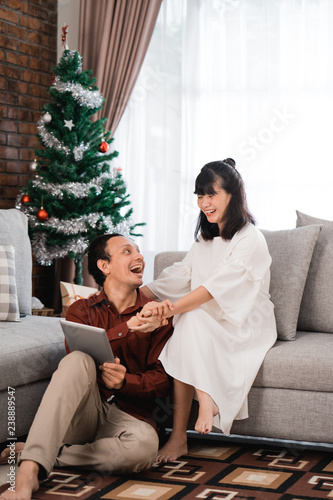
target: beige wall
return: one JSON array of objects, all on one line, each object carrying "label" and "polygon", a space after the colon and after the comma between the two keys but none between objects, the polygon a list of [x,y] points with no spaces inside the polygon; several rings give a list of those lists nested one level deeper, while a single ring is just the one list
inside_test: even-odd
[{"label": "beige wall", "polygon": [[65,24],[69,25],[68,32],[67,43],[70,50],[78,50],[79,17],[80,5],[80,0],[58,0],[58,30],[57,53],[57,60],[59,61],[63,51],[63,47],[61,39],[62,33],[62,28]]}]

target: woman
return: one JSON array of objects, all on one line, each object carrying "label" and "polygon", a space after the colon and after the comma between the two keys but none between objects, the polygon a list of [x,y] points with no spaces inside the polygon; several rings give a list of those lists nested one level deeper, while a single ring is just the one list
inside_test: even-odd
[{"label": "woman", "polygon": [[248,418],[247,396],[267,351],[274,345],[277,337],[273,305],[270,300],[269,290],[271,258],[263,235],[254,225],[254,220],[247,207],[243,181],[232,159],[205,164],[196,180],[195,187],[200,213],[195,235],[196,240],[182,262],[176,263],[164,270],[158,279],[142,289],[150,298],[165,301],[148,303],[141,312],[142,316],[154,315],[166,318],[174,315],[174,332],[161,353],[160,359],[167,373],[174,378],[174,417],[172,434],[158,456],[159,461],[172,461],[188,452],[186,430],[193,397],[195,392],[199,403],[199,411],[195,429],[202,434],[210,432],[214,424],[229,436],[233,420]]}]

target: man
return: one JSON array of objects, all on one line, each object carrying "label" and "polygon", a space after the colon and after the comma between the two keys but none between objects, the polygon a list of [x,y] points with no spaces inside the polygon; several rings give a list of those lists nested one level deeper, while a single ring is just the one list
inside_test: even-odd
[{"label": "man", "polygon": [[78,351],[70,353],[62,359],[45,393],[20,456],[15,492],[7,490],[1,497],[10,498],[30,499],[39,486],[38,479],[46,478],[54,466],[63,467],[73,466],[105,471],[116,474],[133,473],[149,468],[155,461],[158,450],[157,426],[153,418],[155,400],[166,395],[170,389],[170,381],[158,359],[159,354],[173,329],[164,319],[162,327],[158,318],[139,319],[138,314],[148,299],[140,290],[145,263],[143,258],[134,242],[119,234],[98,236],[90,245],[88,253],[88,270],[103,289],[100,293],[77,301],[70,306],[66,319],[106,329],[116,359],[116,363],[107,363],[97,368],[91,357]]}]

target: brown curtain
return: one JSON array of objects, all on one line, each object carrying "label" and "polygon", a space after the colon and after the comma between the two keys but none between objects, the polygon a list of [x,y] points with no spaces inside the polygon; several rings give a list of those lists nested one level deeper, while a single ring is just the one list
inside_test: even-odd
[{"label": "brown curtain", "polygon": [[80,11],[79,51],[83,58],[83,67],[91,70],[97,81],[97,85],[105,100],[104,109],[97,114],[96,118],[103,116],[107,117],[106,129],[110,131],[113,136],[131,94],[145,56],[154,28],[162,0],[81,0]]}]

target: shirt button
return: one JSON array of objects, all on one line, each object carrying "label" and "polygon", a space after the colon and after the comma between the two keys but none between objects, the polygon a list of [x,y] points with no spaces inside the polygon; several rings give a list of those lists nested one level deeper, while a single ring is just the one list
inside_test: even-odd
[{"label": "shirt button", "polygon": [[121,313],[120,315],[119,313],[118,318],[121,319],[122,317]]},{"label": "shirt button", "polygon": [[118,336],[122,336],[122,333],[120,332],[119,331]]}]

